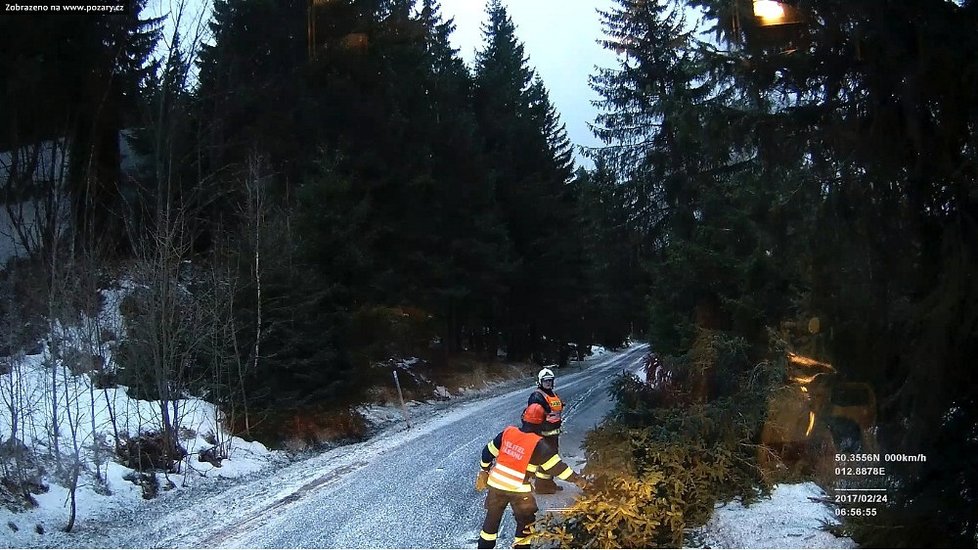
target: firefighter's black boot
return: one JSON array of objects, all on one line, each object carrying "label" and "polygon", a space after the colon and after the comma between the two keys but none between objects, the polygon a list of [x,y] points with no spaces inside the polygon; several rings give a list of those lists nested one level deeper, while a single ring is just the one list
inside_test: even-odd
[{"label": "firefighter's black boot", "polygon": [[482,549],[490,549],[495,548],[497,539],[497,533],[487,533],[481,530],[477,548]]}]

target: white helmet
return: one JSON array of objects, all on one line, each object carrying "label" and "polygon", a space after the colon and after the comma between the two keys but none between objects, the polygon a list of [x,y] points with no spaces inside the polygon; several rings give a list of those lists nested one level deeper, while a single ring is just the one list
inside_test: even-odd
[{"label": "white helmet", "polygon": [[551,389],[553,386],[553,382],[555,378],[554,372],[548,368],[542,368],[538,373],[537,377],[539,386],[543,387],[545,379],[551,381]]}]

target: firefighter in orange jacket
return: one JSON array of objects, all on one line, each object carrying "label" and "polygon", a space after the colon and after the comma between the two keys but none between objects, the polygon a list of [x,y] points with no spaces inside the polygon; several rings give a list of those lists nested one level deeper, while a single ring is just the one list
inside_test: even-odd
[{"label": "firefighter in orange jacket", "polygon": [[[528,398],[528,405],[535,404],[542,406],[546,414],[545,420],[541,430],[541,434],[546,442],[552,447],[555,452],[559,452],[559,435],[561,430],[562,414],[564,406],[562,400],[556,393],[554,389],[555,376],[553,371],[549,368],[543,368],[537,373],[538,385]],[[537,471],[534,486],[534,491],[539,494],[551,494],[563,489],[554,482],[552,476],[542,471]]]},{"label": "firefighter in orange jacket", "polygon": [[540,431],[547,414],[539,404],[528,405],[522,414],[522,427],[509,426],[488,443],[482,452],[481,468],[476,481],[476,489],[480,491],[488,487],[485,505],[487,511],[478,542],[478,548],[494,548],[498,534],[498,529],[507,505],[511,505],[516,521],[516,532],[513,548],[529,548],[530,527],[535,519],[535,514],[538,509],[529,482],[532,475],[541,470],[574,483],[583,489],[586,485],[584,479],[565,464],[553,448],[544,441]]}]

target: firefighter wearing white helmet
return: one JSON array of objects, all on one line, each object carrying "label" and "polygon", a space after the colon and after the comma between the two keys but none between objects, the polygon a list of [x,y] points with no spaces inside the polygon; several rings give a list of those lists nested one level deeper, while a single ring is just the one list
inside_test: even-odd
[{"label": "firefighter wearing white helmet", "polygon": [[[544,366],[537,374],[537,388],[530,394],[527,405],[538,404],[544,408],[546,416],[540,433],[546,443],[552,447],[555,451],[559,451],[559,435],[561,430],[562,414],[564,407],[563,402],[554,390],[555,375],[552,369]],[[536,479],[534,485],[535,492],[539,494],[551,494],[563,489],[555,483],[551,475],[539,469],[536,473]]]}]

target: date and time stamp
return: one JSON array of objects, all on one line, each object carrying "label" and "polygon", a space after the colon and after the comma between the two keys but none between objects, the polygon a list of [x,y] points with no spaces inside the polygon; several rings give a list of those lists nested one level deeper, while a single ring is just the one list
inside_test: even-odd
[{"label": "date and time stamp", "polygon": [[926,462],[928,458],[924,454],[882,453],[836,453],[834,471],[837,481],[837,486],[830,498],[834,514],[840,518],[875,517],[880,509],[890,501],[884,482],[888,472],[888,464],[912,462]]}]

